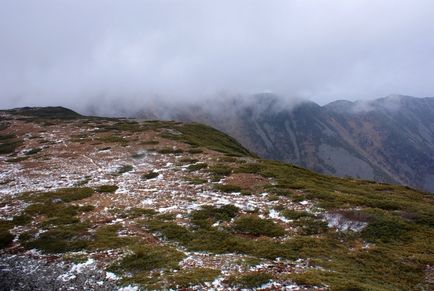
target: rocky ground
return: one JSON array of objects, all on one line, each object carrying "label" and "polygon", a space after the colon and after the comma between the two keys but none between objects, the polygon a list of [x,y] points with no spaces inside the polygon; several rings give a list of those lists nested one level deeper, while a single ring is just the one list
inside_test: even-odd
[{"label": "rocky ground", "polygon": [[[2,112],[3,136],[13,134],[20,142],[13,153],[0,155],[0,218],[13,237],[11,242],[6,244],[0,254],[0,290],[105,290],[109,289],[128,290],[164,288],[199,290],[247,289],[272,290],[329,289],[326,284],[305,284],[294,281],[292,275],[318,270],[329,272],[308,257],[269,255],[243,245],[239,252],[232,248],[220,249],[219,243],[205,236],[227,234],[238,243],[250,242],[275,246],[293,242],[293,236],[308,235],[313,238],[325,231],[335,232],[344,231],[360,232],[367,224],[364,220],[352,220],[341,213],[323,210],[314,201],[304,198],[302,189],[293,189],[291,195],[277,195],[274,190],[278,182],[274,177],[256,173],[251,169],[258,162],[253,156],[235,156],[175,138],[186,134],[176,129],[179,124],[106,119],[83,118],[64,121],[42,120]],[[370,245],[362,240],[352,247],[362,251],[369,249]],[[300,223],[293,214],[302,214],[311,220]],[[147,259],[138,267],[130,258]],[[243,220],[263,227],[241,224]],[[191,242],[206,241],[199,246]],[[209,215],[204,218],[194,218],[201,215]]]}]

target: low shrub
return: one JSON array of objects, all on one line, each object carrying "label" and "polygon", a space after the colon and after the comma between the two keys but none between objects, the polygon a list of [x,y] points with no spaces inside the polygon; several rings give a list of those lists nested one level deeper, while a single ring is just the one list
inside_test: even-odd
[{"label": "low shrub", "polygon": [[109,269],[119,271],[125,271],[135,273],[154,270],[159,269],[174,269],[178,268],[178,264],[180,260],[184,257],[184,254],[170,247],[164,246],[145,244],[140,245],[132,247],[132,253],[123,258],[121,261],[114,265]]},{"label": "low shrub", "polygon": [[103,193],[111,193],[115,192],[118,188],[118,186],[116,185],[103,185],[96,188],[97,193],[98,192]]},{"label": "low shrub", "polygon": [[126,143],[128,142],[124,137],[116,135],[104,135],[106,136],[99,137],[98,140],[102,142],[113,143]]},{"label": "low shrub", "polygon": [[20,237],[21,244],[28,249],[37,249],[45,253],[60,253],[83,250],[88,247],[89,241],[88,224],[84,223],[75,223],[75,224],[60,226],[39,234],[39,237],[28,236],[24,235]]},{"label": "low shrub", "polygon": [[281,214],[286,218],[292,220],[296,220],[305,217],[314,217],[314,215],[305,211],[301,211],[286,209],[285,209],[281,211]]},{"label": "low shrub", "polygon": [[71,188],[62,188],[52,192],[43,192],[25,196],[24,199],[28,201],[45,203],[56,202],[56,203],[63,202],[70,202],[79,200],[90,197],[94,192],[93,188],[85,187],[73,187]]},{"label": "low shrub", "polygon": [[177,148],[161,148],[163,149],[158,149],[157,152],[161,154],[179,154],[185,152],[181,149]]},{"label": "low shrub", "polygon": [[269,282],[274,277],[270,274],[265,272],[253,271],[255,272],[249,272],[238,275],[233,275],[229,277],[226,281],[230,286],[234,286],[240,288],[248,288],[250,289],[259,287]]},{"label": "low shrub", "polygon": [[121,174],[132,171],[133,170],[133,166],[131,165],[123,165],[119,167],[117,173],[120,174]]},{"label": "low shrub", "polygon": [[248,234],[256,236],[268,236],[272,237],[284,235],[285,231],[283,227],[268,219],[263,219],[255,215],[244,215],[236,219],[232,228],[235,232],[244,234]]},{"label": "low shrub", "polygon": [[122,237],[118,236],[117,232],[122,228],[121,225],[105,225],[98,228],[93,235],[92,239],[89,243],[89,248],[94,249],[111,249],[123,247],[128,245],[132,243],[135,239],[131,237]]},{"label": "low shrub", "polygon": [[200,170],[208,167],[209,166],[205,163],[195,163],[197,164],[192,164],[187,167],[187,170],[191,172]]},{"label": "low shrub", "polygon": [[5,221],[0,221],[0,249],[2,249],[6,247],[13,241],[14,237],[9,231],[12,226],[11,224]]},{"label": "low shrub", "polygon": [[220,176],[227,176],[231,174],[233,169],[225,165],[221,164],[217,164],[217,165],[212,166],[209,168],[209,172],[212,174]]},{"label": "low shrub", "polygon": [[238,208],[232,205],[225,205],[218,208],[213,206],[203,206],[202,209],[191,212],[191,222],[195,225],[201,227],[209,227],[214,223],[218,221],[229,221],[233,218],[238,214],[239,210]]},{"label": "low shrub", "polygon": [[167,279],[169,283],[167,287],[172,288],[187,288],[192,286],[201,285],[205,282],[212,282],[216,277],[220,275],[220,271],[215,269],[203,268],[197,268],[193,269],[182,270],[171,274]]},{"label": "low shrub", "polygon": [[144,179],[151,179],[155,178],[159,176],[159,173],[155,171],[149,171],[148,173],[144,174],[141,176],[143,180]]},{"label": "low shrub", "polygon": [[33,148],[29,150],[24,153],[25,155],[30,156],[28,155],[33,155],[38,153],[43,150],[40,148]]}]

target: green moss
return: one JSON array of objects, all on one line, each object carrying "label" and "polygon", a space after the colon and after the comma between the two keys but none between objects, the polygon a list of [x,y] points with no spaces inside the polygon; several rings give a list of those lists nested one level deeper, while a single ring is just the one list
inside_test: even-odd
[{"label": "green moss", "polygon": [[91,188],[79,188],[73,187],[75,188],[62,188],[55,191],[49,192],[35,192],[37,193],[30,192],[26,192],[22,194],[19,198],[27,202],[50,203],[62,203],[74,201],[86,198],[91,196],[95,191]]},{"label": "green moss", "polygon": [[123,165],[119,167],[117,171],[118,174],[121,174],[132,171],[133,170],[133,166],[131,165]]},{"label": "green moss", "polygon": [[191,148],[187,150],[188,153],[193,154],[198,154],[203,153],[203,150],[199,148]]},{"label": "green moss", "polygon": [[155,171],[150,171],[147,173],[142,175],[142,179],[151,179],[155,178],[159,176],[159,173]]},{"label": "green moss", "polygon": [[20,214],[22,215],[15,216],[12,221],[14,225],[19,225],[17,226],[25,225],[31,222],[33,217],[27,214]]},{"label": "green moss", "polygon": [[288,209],[285,209],[281,211],[281,214],[286,218],[292,220],[296,220],[305,217],[312,217],[314,216],[310,213],[303,211],[292,210]]},{"label": "green moss", "polygon": [[112,134],[113,135],[105,135],[98,138],[99,141],[109,143],[126,143],[128,142],[124,137]]},{"label": "green moss", "polygon": [[230,276],[227,280],[228,283],[232,286],[234,286],[240,288],[254,288],[259,287],[269,282],[274,277],[270,274],[265,272],[261,272],[257,271],[258,272],[254,272],[242,273],[244,274]]},{"label": "green moss", "polygon": [[195,163],[197,164],[192,164],[187,167],[188,171],[193,172],[193,171],[197,171],[208,167],[209,166],[205,163]]},{"label": "green moss", "polygon": [[212,282],[216,277],[220,275],[220,271],[218,270],[206,268],[196,268],[194,269],[182,270],[178,272],[170,274],[167,279],[169,283],[167,287],[172,288],[187,288],[192,286],[201,285],[204,287],[203,284],[205,282]]},{"label": "green moss", "polygon": [[410,226],[402,219],[398,217],[391,215],[387,212],[380,210],[372,209],[370,210],[365,210],[364,212],[369,215],[368,221],[369,221],[368,225],[362,230],[361,234],[364,239],[369,242],[383,242],[387,243],[395,241],[404,241],[410,239],[409,234]]},{"label": "green moss", "polygon": [[89,243],[88,224],[84,223],[75,223],[75,224],[56,227],[40,234],[36,237],[30,236],[25,236],[20,237],[21,243],[25,248],[30,249],[35,248],[45,253],[60,253],[72,251],[77,251],[85,249]]},{"label": "green moss", "polygon": [[238,233],[247,234],[258,236],[262,236],[262,235],[271,237],[280,236],[284,235],[285,231],[283,227],[268,219],[263,219],[255,215],[243,215],[238,218],[234,221],[233,230]]},{"label": "green moss", "polygon": [[139,144],[144,145],[155,145],[159,144],[159,141],[155,140],[151,140],[147,141],[143,141]]},{"label": "green moss", "polygon": [[172,248],[165,246],[154,245],[146,244],[143,244],[132,247],[132,253],[123,258],[122,260],[111,267],[111,270],[120,271],[125,271],[133,273],[137,273],[159,269],[174,269],[178,268],[178,263],[184,256],[182,253]]},{"label": "green moss", "polygon": [[80,180],[75,183],[74,182],[74,187],[79,187],[83,186],[87,184],[91,181],[91,177],[89,176],[88,176],[84,177],[84,178]]},{"label": "green moss", "polygon": [[2,249],[6,247],[11,244],[14,238],[14,236],[10,233],[10,229],[11,229],[13,225],[10,223],[6,221],[0,220],[0,249]]},{"label": "green moss", "polygon": [[25,155],[33,155],[38,153],[43,150],[40,148],[33,148],[25,152]]},{"label": "green moss", "polygon": [[202,209],[191,212],[191,222],[195,225],[201,227],[209,227],[213,224],[218,221],[229,221],[233,218],[238,214],[239,210],[238,208],[232,205],[225,205],[218,208],[211,206],[203,206]]},{"label": "green moss", "polygon": [[18,163],[26,160],[30,158],[27,156],[23,156],[21,157],[13,158],[5,160],[7,161],[5,162],[14,163]]},{"label": "green moss", "polygon": [[197,159],[185,157],[178,160],[178,162],[182,164],[191,164],[199,162],[199,160]]},{"label": "green moss", "polygon": [[157,152],[161,154],[179,154],[183,153],[183,150],[178,148],[161,148],[163,149],[158,149]]},{"label": "green moss", "polygon": [[8,154],[15,153],[16,149],[20,146],[22,145],[22,141],[15,136],[15,134],[7,134],[5,135],[0,135],[0,154]]},{"label": "green moss", "polygon": [[120,213],[121,217],[126,218],[136,218],[144,216],[153,216],[157,214],[157,213],[154,209],[138,208],[133,207]]},{"label": "green moss", "polygon": [[256,163],[247,163],[239,166],[235,171],[235,172],[240,173],[251,173],[253,174],[258,173],[262,170],[262,166],[260,164]]},{"label": "green moss", "polygon": [[115,192],[118,188],[118,186],[116,185],[102,185],[96,188],[97,193],[98,192],[103,193],[111,193]]},{"label": "green moss", "polygon": [[[228,155],[237,156],[252,156],[252,154],[238,143],[237,141],[229,136],[210,127],[200,124],[192,123],[194,124],[184,124],[175,126],[176,130],[182,134],[166,136],[169,138],[187,143],[196,147],[204,147],[216,151],[224,153]],[[191,152],[192,154],[194,149],[192,149]]]},{"label": "green moss", "polygon": [[62,188],[52,192],[46,192],[38,193],[31,195],[26,195],[22,198],[27,201],[44,203],[61,202],[70,202],[79,200],[90,197],[95,191],[91,188],[85,187],[81,188],[77,187],[71,188]]},{"label": "green moss", "polygon": [[321,220],[313,218],[314,217],[306,217],[306,216],[301,218],[294,223],[297,226],[301,227],[301,230],[303,234],[308,235],[314,235],[323,233],[327,231],[328,229],[327,223]]},{"label": "green moss", "polygon": [[226,156],[218,158],[218,160],[219,162],[234,163],[238,161],[238,159],[234,157],[229,156]]},{"label": "green moss", "polygon": [[212,166],[209,168],[209,172],[212,174],[220,176],[227,176],[231,174],[232,172],[232,168],[227,166],[223,164],[219,164]]},{"label": "green moss", "polygon": [[137,238],[127,237],[119,237],[117,233],[122,228],[121,225],[106,225],[98,228],[95,233],[91,242],[89,242],[89,248],[96,249],[113,249],[123,247],[131,244],[135,241],[137,244]]}]

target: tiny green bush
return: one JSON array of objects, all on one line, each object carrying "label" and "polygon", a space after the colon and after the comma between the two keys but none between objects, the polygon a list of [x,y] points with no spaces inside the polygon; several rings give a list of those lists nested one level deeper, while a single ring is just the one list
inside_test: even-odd
[{"label": "tiny green bush", "polygon": [[313,214],[309,213],[305,211],[301,211],[286,209],[285,209],[281,211],[281,214],[286,218],[292,220],[296,220],[305,217],[314,217]]},{"label": "tiny green bush", "polygon": [[119,168],[117,172],[118,174],[122,174],[133,170],[133,166],[131,165],[124,165],[120,167]]},{"label": "tiny green bush", "polygon": [[187,152],[191,154],[198,154],[203,153],[203,150],[199,148],[190,148],[192,149],[188,149]]},{"label": "tiny green bush", "polygon": [[295,225],[301,227],[302,233],[306,235],[311,235],[320,234],[325,232],[328,230],[327,223],[321,220],[306,216],[301,218],[295,222]]},{"label": "tiny green bush", "polygon": [[159,144],[159,141],[155,140],[151,140],[147,141],[143,141],[139,144],[144,145],[155,145]]},{"label": "tiny green bush", "polygon": [[283,227],[268,219],[263,219],[255,215],[243,215],[234,221],[233,230],[238,233],[247,234],[258,236],[262,236],[262,235],[271,237],[280,236],[284,235],[285,231]]},{"label": "tiny green bush", "polygon": [[384,211],[380,210],[373,209],[364,211],[369,215],[368,221],[368,225],[362,230],[361,234],[364,239],[369,242],[380,242],[389,243],[395,241],[400,241],[409,239],[409,236],[408,232],[410,229],[409,225],[402,219],[398,217],[392,215]]},{"label": "tiny green bush", "polygon": [[195,163],[197,164],[192,164],[187,167],[187,170],[191,172],[200,170],[208,167],[209,166],[205,163]]},{"label": "tiny green bush", "polygon": [[180,162],[182,164],[191,164],[196,163],[200,160],[197,159],[189,158],[182,158],[177,161]]},{"label": "tiny green bush", "polygon": [[28,201],[45,203],[56,202],[70,202],[79,200],[90,197],[95,192],[92,188],[85,187],[79,188],[81,187],[74,187],[70,188],[62,188],[52,192],[46,192],[38,193],[24,197],[24,199]]},{"label": "tiny green bush", "polygon": [[0,222],[0,249],[2,249],[6,247],[13,241],[14,237],[9,231],[12,226],[7,222],[2,220]]},{"label": "tiny green bush", "polygon": [[231,174],[233,169],[225,165],[221,164],[217,164],[217,165],[212,166],[209,168],[209,172],[215,175],[223,176],[227,176]]},{"label": "tiny green bush", "polygon": [[30,249],[35,248],[45,253],[62,253],[66,252],[83,250],[87,247],[89,243],[88,224],[82,223],[77,223],[69,225],[61,226],[42,233],[36,238],[25,236],[20,237],[21,243],[25,248]]},{"label": "tiny green bush", "polygon": [[194,269],[182,270],[178,272],[171,274],[168,278],[169,284],[168,288],[186,288],[197,285],[201,285],[205,282],[212,282],[219,274],[220,276],[220,271],[218,270],[206,268],[196,268]]},{"label": "tiny green bush", "polygon": [[159,173],[155,171],[150,171],[147,173],[142,175],[142,179],[151,179],[155,178],[159,176]]},{"label": "tiny green bush", "polygon": [[191,222],[195,225],[201,227],[209,227],[214,223],[218,221],[229,221],[233,218],[238,214],[239,210],[238,208],[232,205],[224,205],[219,208],[211,206],[203,206],[202,209],[191,212]]},{"label": "tiny green bush", "polygon": [[89,242],[89,248],[96,249],[110,249],[119,248],[130,244],[133,242],[133,238],[129,237],[118,237],[117,232],[122,228],[121,225],[105,225],[98,228],[95,233],[91,242]]},{"label": "tiny green bush", "polygon": [[118,188],[118,186],[114,185],[102,185],[96,188],[97,193],[98,192],[103,193],[111,193],[115,192]]},{"label": "tiny green bush", "polygon": [[172,248],[165,246],[154,245],[146,244],[142,244],[132,248],[132,253],[123,258],[120,262],[116,264],[111,267],[112,270],[119,270],[134,273],[149,271],[157,269],[174,269],[178,268],[178,264],[180,260],[184,257],[184,254]]},{"label": "tiny green bush", "polygon": [[262,166],[260,164],[254,163],[247,163],[239,166],[235,171],[235,172],[240,173],[251,173],[253,174],[258,173],[262,170]]},{"label": "tiny green bush", "polygon": [[113,143],[126,143],[128,142],[124,137],[115,135],[104,135],[106,136],[99,137],[98,140],[102,142]]},{"label": "tiny green bush", "polygon": [[255,271],[253,272],[243,273],[243,274],[235,276],[235,275],[230,276],[227,280],[228,284],[239,288],[248,288],[250,289],[259,287],[269,282],[273,277],[271,274],[263,272]]},{"label": "tiny green bush", "polygon": [[161,154],[178,154],[183,153],[183,150],[178,148],[179,149],[173,148],[161,148],[163,149],[158,149],[157,152]]},{"label": "tiny green bush", "polygon": [[0,154],[7,154],[14,153],[18,147],[22,144],[22,141],[17,139],[16,136],[11,134],[12,135],[0,135],[2,138],[0,141]]},{"label": "tiny green bush", "polygon": [[24,153],[25,155],[30,156],[28,155],[33,155],[38,153],[43,150],[40,148],[33,148],[29,150]]},{"label": "tiny green bush", "polygon": [[21,157],[13,158],[5,160],[7,161],[5,162],[14,163],[18,163],[28,159],[30,158],[27,156],[23,156]]},{"label": "tiny green bush", "polygon": [[122,213],[121,212],[121,217],[128,218],[135,218],[145,216],[153,216],[157,213],[154,209],[138,208],[132,208],[128,210],[127,210]]}]

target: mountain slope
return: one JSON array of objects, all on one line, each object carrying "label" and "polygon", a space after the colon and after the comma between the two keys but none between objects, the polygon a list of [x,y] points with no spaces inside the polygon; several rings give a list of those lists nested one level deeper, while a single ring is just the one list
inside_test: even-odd
[{"label": "mountain slope", "polygon": [[[10,144],[8,152],[0,154],[0,289],[115,289],[124,286],[152,289],[175,288],[190,288],[194,290],[241,288],[278,289],[365,289],[370,290],[433,289],[432,280],[434,261],[432,238],[434,234],[434,199],[432,195],[404,187],[365,181],[324,176],[289,164],[259,159],[227,135],[201,124],[76,116],[72,119],[65,119],[46,108],[37,109],[0,112],[1,144]],[[322,127],[312,127],[312,133]],[[45,114],[40,118],[39,110]]]},{"label": "mountain slope", "polygon": [[208,107],[167,109],[168,112],[174,112],[171,118],[179,120],[196,121],[205,123],[215,127],[238,139],[244,146],[264,158],[293,163],[319,172],[343,177],[348,176],[365,179],[408,185],[434,192],[434,98],[416,98],[405,96],[393,96],[368,102],[337,101],[322,107],[312,102],[304,102],[292,107],[282,104],[278,97],[271,94],[260,94],[253,97],[252,101],[248,103],[233,102],[229,105],[221,105],[221,109]]}]

